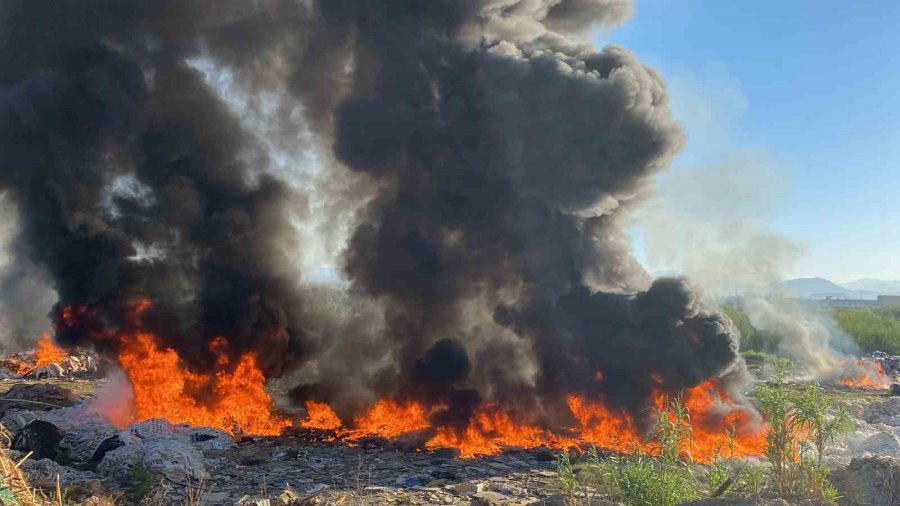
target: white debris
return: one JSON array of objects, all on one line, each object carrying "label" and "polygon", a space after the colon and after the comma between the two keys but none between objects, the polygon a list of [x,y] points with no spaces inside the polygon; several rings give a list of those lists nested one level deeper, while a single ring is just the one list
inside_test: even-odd
[{"label": "white debris", "polygon": [[201,427],[179,426],[176,430],[179,435],[186,438],[189,442],[205,451],[224,451],[232,449],[237,446],[230,434],[222,430],[209,427]]},{"label": "white debris", "polygon": [[99,456],[98,451],[104,446],[122,446],[117,437],[118,429],[108,422],[97,422],[91,421],[75,429],[68,431],[58,445],[59,450],[67,458],[75,462],[88,462]]},{"label": "white debris", "polygon": [[172,482],[185,484],[198,481],[207,477],[202,453],[197,449],[182,439],[174,437],[158,437],[144,440],[141,444],[140,454],[142,467],[149,472],[162,474]]},{"label": "white debris", "polygon": [[139,423],[133,424],[129,429],[131,433],[138,437],[143,439],[147,438],[173,435],[175,432],[175,428],[173,424],[167,420],[160,418],[155,418],[153,419],[149,419]]},{"label": "white debris", "polygon": [[66,373],[61,365],[54,363],[53,363],[36,368],[30,375],[36,379],[53,379],[65,377]]},{"label": "white debris", "polygon": [[29,410],[11,409],[6,412],[0,420],[0,422],[11,434],[15,438],[21,430],[23,428],[30,423],[38,419],[37,413]]},{"label": "white debris", "polygon": [[27,459],[22,464],[21,468],[30,480],[37,483],[51,484],[55,485],[58,477],[60,484],[64,486],[79,484],[83,484],[87,481],[93,478],[92,473],[81,472],[69,467],[60,465],[49,459],[41,459],[39,460]]},{"label": "white debris", "polygon": [[2,367],[0,367],[0,380],[6,380],[17,379],[21,378],[21,375],[17,373]]},{"label": "white debris", "polygon": [[100,475],[104,477],[108,477],[116,479],[130,479],[132,470],[140,461],[140,457],[141,445],[140,441],[133,441],[125,445],[106,453],[97,468]]},{"label": "white debris", "polygon": [[40,413],[39,419],[53,424],[60,428],[63,432],[67,432],[91,423],[98,424],[109,424],[108,419],[102,415],[89,409],[83,403],[74,406],[52,410]]}]

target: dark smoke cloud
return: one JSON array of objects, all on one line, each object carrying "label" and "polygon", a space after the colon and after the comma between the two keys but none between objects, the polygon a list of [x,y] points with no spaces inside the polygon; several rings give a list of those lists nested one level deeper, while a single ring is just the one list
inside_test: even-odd
[{"label": "dark smoke cloud", "polygon": [[[630,253],[625,226],[630,213],[684,140],[670,116],[664,82],[625,50],[614,46],[597,52],[584,40],[590,27],[623,23],[632,9],[625,0],[346,0],[237,2],[87,0],[57,4],[14,0],[1,5],[4,67],[0,72],[0,188],[9,191],[22,215],[23,239],[32,260],[51,274],[62,305],[87,305],[86,321],[61,329],[59,338],[74,343],[123,324],[134,297],[147,295],[156,303],[143,319],[197,368],[211,360],[205,346],[213,336],[226,335],[237,352],[256,350],[270,375],[294,367],[303,383],[294,394],[327,399],[348,415],[382,394],[423,399],[452,406],[440,423],[462,423],[480,402],[496,402],[534,418],[551,420],[564,393],[583,393],[637,411],[656,387],[673,391],[741,370],[731,321],[704,308],[686,280],[668,279],[652,283]],[[358,310],[338,321],[319,310],[320,296],[299,288],[291,257],[300,247],[290,220],[303,220],[307,199],[266,169],[272,157],[192,65],[191,58],[207,58],[234,71],[240,88],[248,95],[282,88],[303,105],[307,122],[317,138],[334,145],[333,179],[354,184],[329,186],[329,201],[364,203],[343,256]],[[286,137],[297,131],[287,127],[273,130]]]},{"label": "dark smoke cloud", "polygon": [[[396,2],[343,1],[317,3],[322,24],[341,34],[352,34],[353,79],[334,112],[334,146],[339,159],[352,170],[368,175],[383,188],[351,237],[344,266],[357,291],[386,302],[386,340],[395,358],[388,380],[381,378],[376,389],[383,395],[411,396],[448,404],[459,419],[480,402],[491,401],[537,413],[539,406],[555,406],[562,392],[583,392],[637,412],[656,388],[677,391],[716,376],[740,374],[741,365],[731,321],[702,307],[688,282],[671,278],[653,283],[631,255],[624,226],[628,211],[648,192],[652,176],[664,167],[683,142],[682,132],[670,117],[664,84],[656,73],[619,47],[593,51],[577,36],[593,24],[621,22],[631,9],[627,2],[589,1],[518,1]],[[350,46],[340,36],[333,48]],[[599,369],[604,381],[594,380]]]},{"label": "dark smoke cloud", "polygon": [[[205,343],[217,334],[229,337],[234,353],[258,349],[269,372],[278,372],[291,354],[289,343],[299,302],[287,259],[293,245],[289,220],[303,205],[282,182],[266,176],[248,177],[266,163],[266,155],[186,61],[219,40],[252,39],[256,47],[249,56],[244,48],[222,44],[216,52],[233,61],[266,55],[269,42],[254,21],[260,14],[242,2],[143,2],[90,0],[82,2],[5,1],[0,9],[3,38],[0,101],[0,158],[3,164],[0,187],[7,191],[22,217],[21,237],[31,259],[50,274],[59,297],[56,314],[69,305],[86,308],[76,325],[60,327],[57,337],[67,343],[83,342],[124,324],[136,299],[147,296],[154,302],[145,323],[165,337],[189,360],[198,366],[211,359]],[[130,179],[132,192],[111,191],[119,182]]]}]

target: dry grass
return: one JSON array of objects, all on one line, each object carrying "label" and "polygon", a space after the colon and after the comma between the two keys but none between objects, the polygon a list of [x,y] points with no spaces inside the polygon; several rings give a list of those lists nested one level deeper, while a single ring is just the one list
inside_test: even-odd
[{"label": "dry grass", "polygon": [[21,506],[62,506],[62,497],[58,482],[57,487],[56,501],[51,501],[39,490],[30,486],[29,482],[22,472],[21,467],[27,456],[18,462],[12,460],[5,451],[12,447],[12,437],[6,428],[0,425],[0,478],[5,486],[9,488],[11,492]]}]

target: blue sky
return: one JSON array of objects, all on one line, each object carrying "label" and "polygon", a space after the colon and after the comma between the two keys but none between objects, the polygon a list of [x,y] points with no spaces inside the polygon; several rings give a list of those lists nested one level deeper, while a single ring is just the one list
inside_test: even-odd
[{"label": "blue sky", "polygon": [[[785,273],[789,276],[823,276],[839,282],[862,278],[900,279],[900,98],[900,2],[885,0],[858,2],[826,0],[805,1],[637,0],[635,15],[623,26],[597,36],[598,45],[613,43],[628,48],[647,64],[658,70],[669,83],[673,110],[688,132],[689,144],[673,164],[672,171],[684,170],[739,152],[761,153],[783,183],[783,192],[773,191],[775,210],[767,227],[805,246],[805,254]],[[635,240],[639,257],[645,258],[639,230]],[[666,268],[651,264],[650,270]]]}]

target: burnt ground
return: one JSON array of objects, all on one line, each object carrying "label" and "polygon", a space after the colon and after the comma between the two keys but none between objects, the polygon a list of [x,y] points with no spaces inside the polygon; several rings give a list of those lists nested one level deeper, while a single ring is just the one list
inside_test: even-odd
[{"label": "burnt ground", "polygon": [[245,494],[263,495],[267,490],[272,497],[289,487],[308,495],[322,489],[321,502],[340,504],[470,504],[473,500],[468,494],[478,491],[486,498],[492,497],[501,504],[560,504],[561,500],[556,472],[555,454],[547,450],[518,451],[488,458],[465,460],[437,454],[355,448],[341,444],[311,443],[296,437],[259,438],[240,444],[237,450],[217,452],[208,456],[208,470],[212,477],[206,485],[211,504],[231,504]]}]

